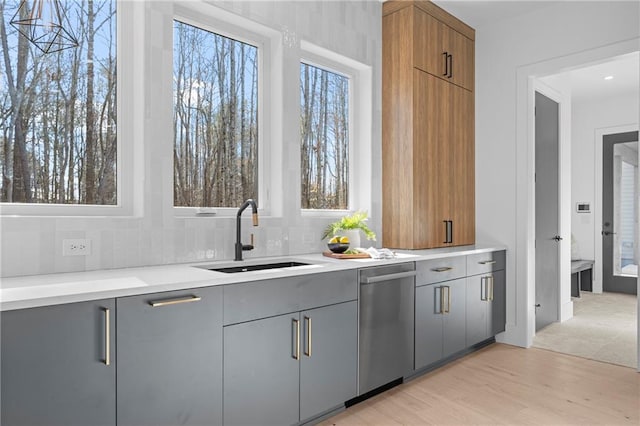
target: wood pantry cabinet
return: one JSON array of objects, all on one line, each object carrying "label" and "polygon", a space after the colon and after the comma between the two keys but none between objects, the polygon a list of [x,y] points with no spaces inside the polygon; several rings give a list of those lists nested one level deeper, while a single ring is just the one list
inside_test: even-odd
[{"label": "wood pantry cabinet", "polygon": [[473,244],[475,240],[475,210],[474,103],[473,83],[474,77],[474,30],[428,1],[387,1],[383,6],[383,245],[394,248],[419,249]]}]

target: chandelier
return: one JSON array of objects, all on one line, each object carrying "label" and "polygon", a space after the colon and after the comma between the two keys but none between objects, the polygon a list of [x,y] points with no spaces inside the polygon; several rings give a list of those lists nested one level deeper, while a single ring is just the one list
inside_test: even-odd
[{"label": "chandelier", "polygon": [[77,47],[79,43],[72,30],[63,8],[59,0],[21,0],[20,6],[10,22],[15,29],[44,53],[51,53],[70,48]]}]

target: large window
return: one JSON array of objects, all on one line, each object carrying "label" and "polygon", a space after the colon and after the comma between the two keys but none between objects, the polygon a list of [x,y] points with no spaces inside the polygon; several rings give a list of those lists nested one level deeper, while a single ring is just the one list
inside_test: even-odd
[{"label": "large window", "polygon": [[303,209],[348,209],[349,193],[349,79],[342,75],[301,62],[300,75],[301,107],[301,204]]},{"label": "large window", "polygon": [[174,180],[174,205],[181,207],[238,207],[247,198],[258,198],[258,48],[254,46],[178,21],[174,21]]},{"label": "large window", "polygon": [[[114,205],[118,203],[117,185],[116,90],[116,2],[111,0],[59,1],[66,19],[63,23],[78,40],[77,47],[45,53],[18,31],[10,22],[31,15],[30,7],[40,3],[30,1],[22,2],[1,0],[0,5],[0,37],[2,58],[0,68],[0,168],[3,176],[0,185],[0,201],[7,203]],[[50,12],[46,10],[54,2],[43,2],[45,14]]]}]

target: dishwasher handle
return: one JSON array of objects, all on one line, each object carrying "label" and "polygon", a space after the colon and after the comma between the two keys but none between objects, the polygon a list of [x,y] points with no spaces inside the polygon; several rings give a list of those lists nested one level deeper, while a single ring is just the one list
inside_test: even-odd
[{"label": "dishwasher handle", "polygon": [[415,277],[418,273],[415,271],[406,271],[402,272],[370,277],[363,277],[359,280],[361,284],[371,284],[386,281],[411,277]]}]

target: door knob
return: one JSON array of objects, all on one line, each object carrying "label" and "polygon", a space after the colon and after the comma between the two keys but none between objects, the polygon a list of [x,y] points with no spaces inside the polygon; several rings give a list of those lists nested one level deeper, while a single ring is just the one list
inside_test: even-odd
[{"label": "door knob", "polygon": [[607,231],[603,231],[600,233],[604,236],[614,235],[617,233],[613,232]]},{"label": "door knob", "polygon": [[557,235],[552,238],[552,239],[558,242],[564,239],[558,235]]}]

